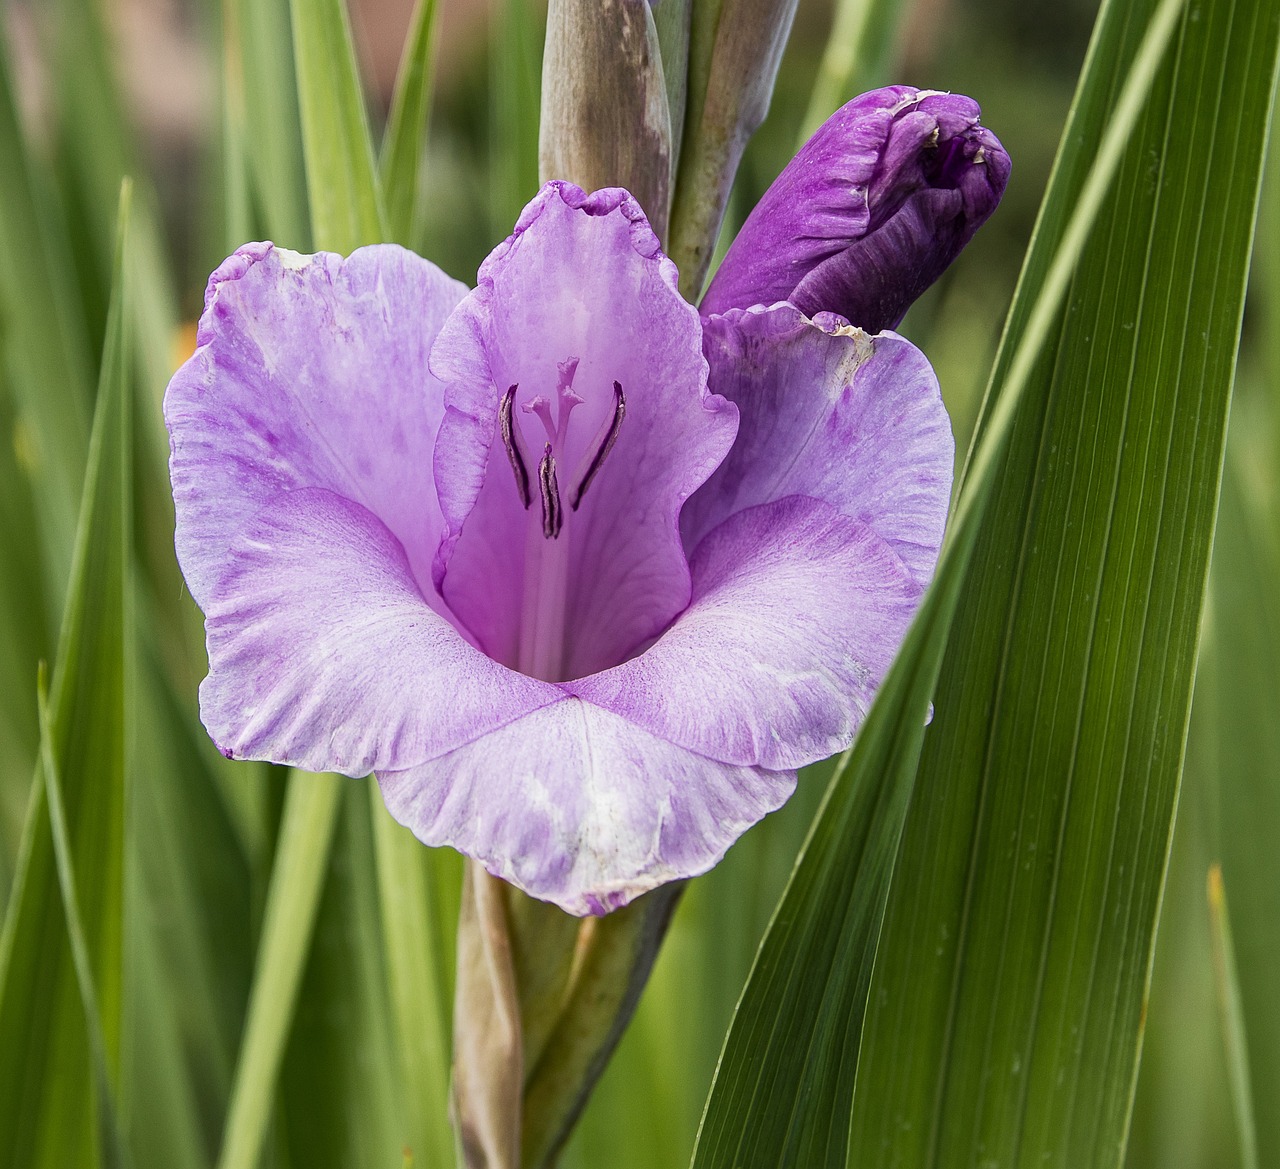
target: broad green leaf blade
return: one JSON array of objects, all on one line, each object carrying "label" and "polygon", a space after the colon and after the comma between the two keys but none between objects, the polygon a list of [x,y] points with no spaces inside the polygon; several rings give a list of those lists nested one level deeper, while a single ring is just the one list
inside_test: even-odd
[{"label": "broad green leaf blade", "polygon": [[[1041,409],[1047,393],[1041,356],[1059,328],[1064,294],[1149,93],[1181,8],[1176,2],[1161,4],[1124,44],[1127,76],[1121,93],[1098,94],[1100,76],[1109,84],[1115,63],[1102,49],[1115,40],[1115,23],[1101,23],[1030,256],[993,380],[990,413],[975,450],[934,584],[852,751],[847,774],[838,776],[762,949],[729,1036],[708,1106],[694,1163],[698,1166],[753,1164],[845,1165],[848,1100],[885,889],[914,774],[927,703],[992,487],[1010,439],[1025,432],[1027,414]],[[880,1164],[878,1151],[868,1160],[859,1152],[853,1164]],[[1077,133],[1096,114],[1088,135]],[[906,1119],[908,1135],[919,1122]]]},{"label": "broad green leaf blade", "polygon": [[[129,305],[121,282],[121,250],[117,251],[117,292],[112,301],[70,585],[53,677],[46,750],[60,771],[67,869],[74,869],[84,957],[89,963],[100,1018],[103,1056],[112,1079],[118,1077],[122,1011],[124,830],[127,797],[132,625],[130,612],[131,462],[127,321]],[[37,781],[32,790],[19,874],[12,891],[0,943],[0,1135],[0,1165],[22,1169],[99,1163],[95,1094],[86,1021],[63,908],[45,783]]]},{"label": "broad green leaf blade", "polygon": [[[1268,0],[1188,8],[1078,269],[1056,336],[1040,351],[1032,395],[1019,413],[948,646],[899,865],[880,944],[858,1071],[849,1164],[949,1165],[983,1156],[999,1163],[1072,1167],[1118,1165],[1123,1155],[1141,1040],[1151,954],[1184,749],[1191,687],[1266,126],[1274,82],[1280,11]],[[1067,142],[1090,143],[1109,112],[1153,4],[1105,5]],[[1069,152],[1040,228],[1062,214],[1075,185]]]},{"label": "broad green leaf blade", "polygon": [[408,36],[405,43],[380,156],[380,177],[385,204],[388,239],[411,249],[418,244],[422,229],[421,216],[421,170],[432,87],[437,5],[436,0],[417,0]]},{"label": "broad green leaf blade", "polygon": [[335,827],[344,780],[334,775],[311,775],[295,772],[291,776],[264,920],[255,974],[218,1169],[256,1169],[265,1139],[277,1078],[295,1009],[298,988],[307,959]]},{"label": "broad green leaf blade", "polygon": [[360,86],[344,0],[291,0],[292,30],[314,246],[346,254],[361,245],[379,242],[386,238],[365,106]]}]

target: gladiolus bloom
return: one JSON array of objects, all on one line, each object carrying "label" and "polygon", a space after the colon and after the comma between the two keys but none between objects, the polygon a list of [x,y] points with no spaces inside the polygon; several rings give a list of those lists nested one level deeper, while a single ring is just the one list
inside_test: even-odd
[{"label": "gladiolus bloom", "polygon": [[195,352],[165,395],[180,565],[206,620],[210,673],[201,688],[201,718],[224,754],[378,778],[389,810],[429,845],[452,845],[527,892],[577,914],[605,912],[664,882],[706,871],[744,830],[789,797],[798,769],[848,745],[916,609],[939,548],[951,482],[952,437],[932,370],[916,348],[891,332],[873,336],[826,312],[810,317],[786,302],[702,318],[678,293],[676,272],[629,194],[548,183],[482,267],[472,292],[399,246],[303,257],[263,243],[244,246],[211,277]]}]

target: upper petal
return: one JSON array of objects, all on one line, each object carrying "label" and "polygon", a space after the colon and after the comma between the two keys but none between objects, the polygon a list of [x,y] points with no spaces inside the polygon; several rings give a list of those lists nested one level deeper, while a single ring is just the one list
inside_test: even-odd
[{"label": "upper petal", "polygon": [[710,318],[704,322],[704,342],[711,369],[710,386],[740,408],[739,435],[728,458],[687,505],[681,521],[690,549],[727,516],[743,508],[797,494],[820,499],[874,531],[899,555],[918,582],[928,582],[937,558],[947,514],[953,470],[954,441],[935,375],[923,354],[907,340],[890,332],[871,337],[827,314],[811,321],[788,303]]},{"label": "upper petal", "polygon": [[313,488],[286,493],[265,505],[236,538],[204,603],[210,671],[201,688],[201,719],[224,754],[360,776],[376,768],[406,768],[470,742],[562,696],[556,688],[506,669],[469,645],[447,621],[427,606],[399,542],[371,511],[332,492]]},{"label": "upper petal", "polygon": [[[678,294],[675,268],[662,253],[637,204],[622,190],[605,190],[588,196],[568,184],[551,183],[528,206],[511,237],[483,264],[477,287],[450,318],[431,353],[432,370],[445,382],[446,413],[436,450],[436,478],[446,526],[434,576],[450,605],[488,654],[513,666],[519,665],[521,628],[529,606],[530,585],[544,547],[563,557],[567,592],[561,677],[577,676],[615,663],[659,632],[689,602],[689,574],[677,524],[680,507],[720,462],[734,439],[737,411],[707,390],[698,313]],[[528,456],[536,465],[545,439],[539,421],[519,408],[535,396],[553,396],[561,363],[577,360],[574,389],[584,400],[574,410],[559,470],[566,523],[555,548],[541,538],[535,484],[531,518],[523,506],[498,430],[499,403],[510,386],[518,386],[513,418]],[[625,393],[625,415],[612,450],[575,512],[567,499],[575,469],[583,466],[614,408],[614,382]]]},{"label": "upper petal", "polygon": [[829,310],[872,333],[896,326],[912,302],[942,273],[996,207],[1009,177],[1009,157],[995,136],[979,124],[979,106],[967,97],[895,86],[862,95],[838,110],[807,142],[761,198],[731,246],[701,305],[706,314],[788,299],[810,316]]},{"label": "upper petal", "polygon": [[688,610],[644,653],[611,670],[564,685],[564,689],[643,727],[656,736],[725,763],[791,770],[845,749],[860,724],[919,603],[923,587],[909,575],[899,557],[870,528],[815,499],[793,496],[735,513],[702,541],[691,559],[695,596]]},{"label": "upper petal", "polygon": [[389,811],[427,844],[452,846],[482,862],[489,871],[529,893],[577,915],[605,913],[666,882],[696,875],[715,865],[742,831],[787,800],[795,784],[795,773],[719,763],[682,748],[631,721],[571,697],[541,709],[468,746],[416,768],[377,775]]},{"label": "upper petal", "polygon": [[426,581],[441,525],[431,471],[431,454],[443,409],[440,388],[428,371],[427,356],[440,326],[467,290],[428,262],[392,244],[359,249],[345,260],[330,253],[302,256],[263,244],[249,244],[233,255],[210,278],[195,355],[173,376],[163,404],[171,442],[170,467],[177,514],[176,550],[192,595],[204,609],[236,539],[264,504],[282,492],[308,487],[329,489],[368,508],[386,524],[405,548],[419,581]]}]

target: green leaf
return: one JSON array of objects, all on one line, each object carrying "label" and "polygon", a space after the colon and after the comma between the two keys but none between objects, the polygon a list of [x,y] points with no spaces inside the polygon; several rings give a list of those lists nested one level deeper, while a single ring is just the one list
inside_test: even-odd
[{"label": "green leaf", "polygon": [[436,0],[417,0],[412,21],[401,60],[380,157],[380,176],[386,209],[388,238],[410,248],[417,246],[422,230],[422,197],[421,172],[432,87],[437,8]]},{"label": "green leaf", "polygon": [[[895,883],[882,933],[857,1074],[849,1163],[948,1165],[980,1154],[1000,1164],[1115,1166],[1122,1159],[1142,1038],[1151,954],[1181,771],[1200,619],[1280,27],[1274,2],[1240,2],[1188,7],[1075,275],[1051,342],[1038,355],[1031,396],[1019,411],[948,646],[898,866],[911,880]],[[1109,115],[1153,4],[1106,4],[1038,233],[1038,245],[1072,211],[1091,144]],[[1045,260],[1034,247],[1010,328],[1015,338],[1029,314],[1023,306]],[[995,383],[1012,364],[1007,337]]]},{"label": "green leaf", "polygon": [[448,1117],[452,995],[451,930],[458,912],[442,913],[441,892],[453,889],[455,900],[460,879],[460,858],[449,851],[425,848],[407,829],[395,823],[383,805],[376,782],[368,782],[384,951],[400,1078],[404,1086],[404,1141],[419,1165],[447,1166],[453,1157],[453,1137]]},{"label": "green leaf", "polygon": [[[130,511],[131,479],[127,295],[123,285],[123,232],[128,200],[122,197],[116,292],[112,301],[70,585],[53,677],[41,771],[32,790],[20,864],[0,940],[0,1135],[0,1165],[22,1169],[99,1163],[97,1108],[86,1007],[100,1019],[100,1055],[113,1082],[118,1081],[122,1012],[124,830],[127,804],[129,712],[131,708]],[[75,878],[75,921],[68,923],[59,886],[59,868],[64,881]],[[47,795],[53,795],[59,816],[57,849]]]},{"label": "green leaf", "polygon": [[[1062,689],[1063,714],[1085,711],[1080,754],[1037,759],[1032,778],[1072,757],[1097,789],[1121,770],[1097,724],[1111,712],[1149,738],[1165,727],[1161,777],[1168,799],[1150,812],[1156,827],[1125,841],[1143,847],[1143,901],[1133,916],[1135,944],[1107,951],[1128,1016],[1118,1023],[1099,1011],[1084,1020],[1118,1044],[1119,1112],[1124,1119],[1137,1049],[1137,1026],[1178,770],[1216,481],[1250,233],[1275,36],[1251,27],[1224,46],[1221,22],[1188,21],[1179,29],[1177,61],[1164,54],[1181,8],[1173,3],[1105,7],[993,376],[989,403],[932,588],[818,821],[761,951],[725,1047],[695,1155],[696,1166],[930,1164],[935,1108],[962,1124],[983,1102],[1031,1111],[1055,1104],[1053,1093],[998,1089],[974,1099],[1000,1061],[975,1037],[937,1051],[934,1027],[947,1028],[951,972],[962,975],[974,1009],[1005,1015],[999,945],[1040,952],[1046,904],[963,962],[939,962],[960,937],[960,922],[905,915],[914,897],[974,911],[966,873],[937,872],[957,854],[967,863],[974,828],[953,806],[988,766],[1010,773],[1001,809],[1020,813],[1028,745],[986,751],[987,720],[1036,697],[1038,679]],[[1113,483],[1121,530],[1104,630],[1125,629],[1127,569],[1141,582],[1152,576],[1157,528],[1133,525],[1134,507],[1149,515],[1147,464],[1123,460],[1124,443],[1094,447],[1100,400],[1112,424],[1132,416],[1155,431],[1150,465],[1163,466],[1160,441],[1198,476],[1156,484],[1171,496],[1154,507],[1173,532],[1159,548],[1190,546],[1153,617],[1140,607],[1137,627],[1179,651],[1170,661],[1140,662],[1141,636],[1105,646],[1116,675],[1141,668],[1162,683],[1154,703],[1120,692],[1101,707],[1069,702],[1088,676],[1088,628],[1064,644],[1054,623],[1094,612],[1088,605],[1027,615],[1018,608],[1015,583],[1043,603],[1059,571],[1102,531],[1113,499],[1083,489]],[[1146,241],[1157,209],[1163,231],[1203,231],[1217,268],[1146,269]],[[887,883],[916,771],[926,706],[946,654],[913,817],[878,958],[876,948]],[[1053,481],[1073,490],[1054,513],[1027,507],[1041,476],[1039,445],[1069,466],[1076,445],[1090,474]],[[1208,148],[1239,151],[1207,172],[1228,189],[1205,185],[1206,159],[1165,143],[1186,102],[1202,114]],[[980,871],[1000,871],[990,896],[1021,892],[1028,856],[1008,850],[1008,829],[993,834]],[[1199,89],[1204,77],[1224,74],[1217,54],[1251,82],[1219,138],[1223,114]],[[1164,341],[1188,336],[1194,322],[1214,362],[1191,366]],[[962,1133],[941,1148],[940,1165],[994,1154]],[[1096,1091],[1072,1115],[1077,1132],[1106,1131]],[[1002,664],[1031,673],[994,696],[982,673]],[[1105,864],[1106,850],[1058,852],[1052,835],[1038,856]],[[1027,1135],[1035,1154],[1069,1145],[1049,1123]],[[1043,724],[1034,706],[996,723],[1030,735]],[[1138,246],[1118,252],[1110,228],[1122,210]],[[1174,194],[1152,203],[1150,160],[1154,155]],[[1161,289],[1146,317],[1134,308],[1146,276]],[[936,1071],[944,1056],[974,1063],[939,1086]],[[1181,383],[1186,394],[1206,397],[1205,413],[1173,409]],[[1018,652],[999,653],[1010,616],[1017,618]],[[942,969],[948,987],[925,998],[920,984]],[[1048,559],[1038,578],[1021,572],[1031,554]],[[1105,353],[1131,354],[1086,370],[1077,365]],[[1014,1088],[1042,1072],[1023,1059]],[[1017,1143],[1022,1114],[998,1134]],[[1171,111],[1170,80],[1176,68],[1181,82]],[[1053,671],[1040,660],[1050,644],[1057,655]],[[922,822],[935,828],[926,843],[917,840]],[[1104,1136],[1117,1156],[1123,1133]],[[1118,883],[1127,896],[1134,861]],[[953,1106],[942,1089],[963,1093]],[[1106,324],[1106,347],[1093,333]]]},{"label": "green leaf", "polygon": [[260,235],[299,251],[310,250],[310,230],[299,106],[299,91],[295,73],[289,0],[223,0],[223,43],[228,149],[239,153],[238,160],[228,159],[229,177],[240,175],[249,196],[248,216],[254,225],[245,235],[243,227],[237,224],[223,246],[226,251]]},{"label": "green leaf", "polygon": [[1241,1001],[1235,952],[1221,867],[1213,864],[1209,869],[1207,889],[1211,917],[1214,966],[1228,1060],[1228,1078],[1241,1151],[1241,1169],[1259,1169],[1257,1136],[1253,1106],[1253,1092],[1250,1080],[1247,1034]]},{"label": "green leaf", "polygon": [[346,254],[362,245],[381,242],[386,236],[371,142],[344,0],[291,0],[295,63],[314,246]]},{"label": "green leaf", "polygon": [[501,0],[501,16],[490,51],[489,84],[489,150],[490,240],[500,240],[509,235],[523,207],[532,199],[539,186],[539,114],[541,99],[541,62],[545,27],[532,6],[522,0]]},{"label": "green leaf", "polygon": [[802,145],[836,109],[859,93],[888,82],[884,76],[886,59],[906,9],[900,0],[837,0],[833,10],[832,27],[825,46],[807,109],[802,121],[796,148]]},{"label": "green leaf", "polygon": [[309,951],[344,782],[339,776],[296,773],[291,775],[263,925],[255,974],[218,1169],[256,1169],[265,1140],[277,1079],[296,1006],[298,989]]},{"label": "green leaf", "polygon": [[[6,382],[17,412],[15,424],[21,428],[25,468],[31,480],[43,536],[41,548],[26,550],[27,572],[43,576],[49,597],[61,598],[69,573],[88,437],[93,385],[89,346],[78,301],[73,268],[47,175],[32,159],[24,140],[9,72],[8,55],[0,29],[0,208],[0,353],[6,365]],[[47,617],[51,629],[57,625],[53,611]]]}]

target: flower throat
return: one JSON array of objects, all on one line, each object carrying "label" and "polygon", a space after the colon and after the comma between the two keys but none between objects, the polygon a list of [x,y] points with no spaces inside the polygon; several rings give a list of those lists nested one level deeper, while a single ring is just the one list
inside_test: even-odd
[{"label": "flower throat", "polygon": [[[572,387],[579,362],[577,357],[561,362],[554,400],[539,394],[523,404],[522,410],[539,418],[547,439],[534,475],[513,410],[518,384],[510,385],[499,406],[499,428],[521,506],[541,523],[530,522],[526,543],[524,596],[517,670],[550,681],[563,680],[568,579],[568,541],[561,538],[566,520],[560,484],[560,466],[565,456],[570,415],[584,400]],[[620,382],[613,381],[613,406],[574,472],[567,495],[570,512],[577,512],[587,491],[596,478],[617,441],[626,411],[626,398]],[[535,490],[540,504],[539,514],[531,512]]]}]

